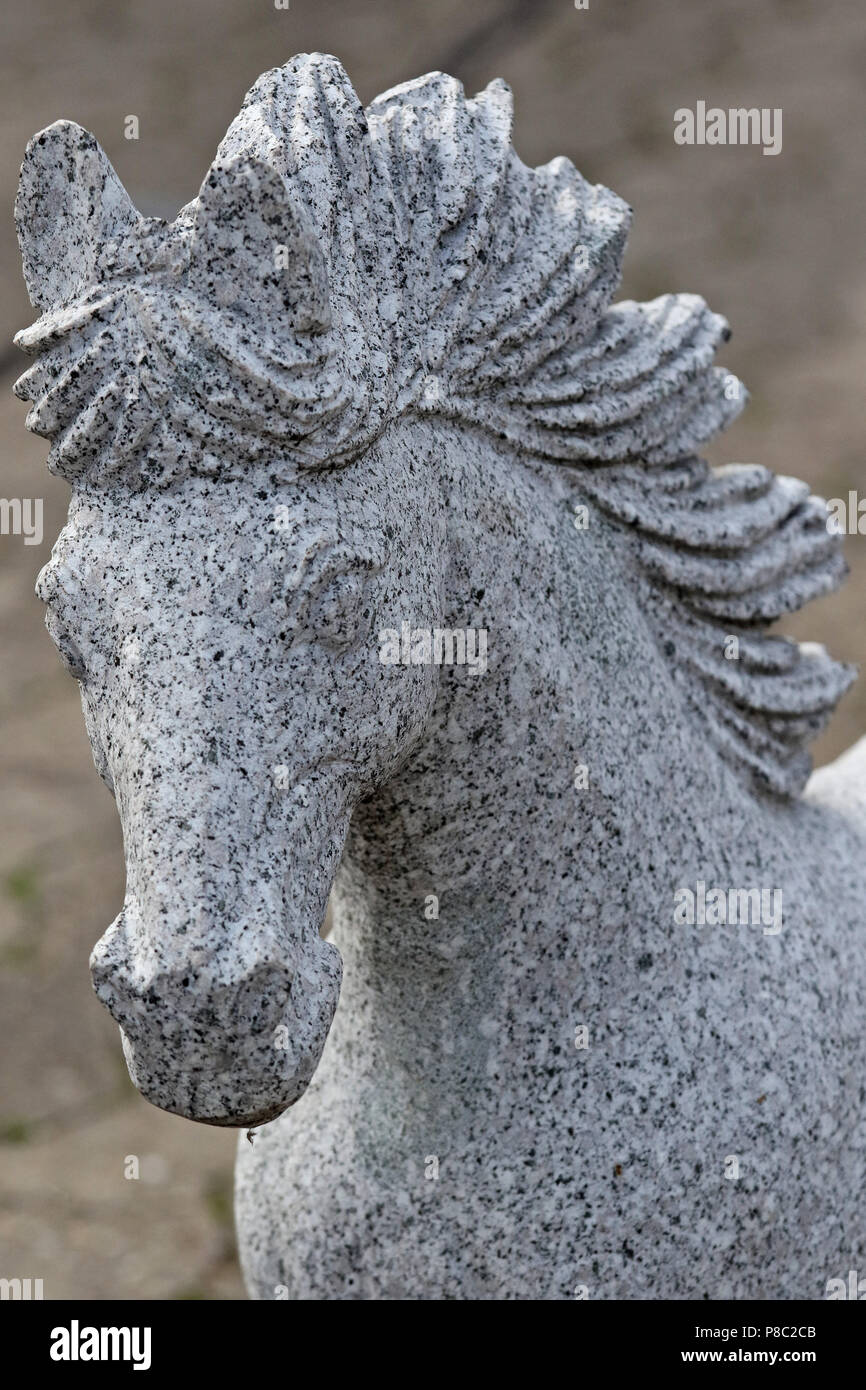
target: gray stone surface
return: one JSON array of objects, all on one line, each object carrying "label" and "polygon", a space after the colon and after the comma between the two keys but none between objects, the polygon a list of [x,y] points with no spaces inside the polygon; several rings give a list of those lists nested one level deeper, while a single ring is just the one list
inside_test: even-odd
[{"label": "gray stone surface", "polygon": [[[712,358],[727,326],[694,295],[612,306],[630,210],[563,160],[529,171],[511,151],[508,89],[496,82],[472,102],[441,73],[395,89],[362,111],[339,64],[315,54],[262,77],[227,134],[198,198],[171,224],[139,217],[92,136],[63,121],[33,139],[22,171],[18,226],[29,290],[43,317],[17,341],[38,360],[19,383],[32,427],[53,440],[48,464],[74,484],[69,520],[39,583],[56,645],[79,681],[96,765],[118,799],[128,862],[126,905],[93,954],[95,988],[120,1024],[131,1077],[154,1104],[215,1125],[266,1125],[239,1148],[237,1210],[247,1285],[259,1297],[811,1297],[862,1258],[864,1006],[862,747],[800,797],[810,767],[806,750],[852,677],[821,650],[765,635],[769,623],[836,585],[843,569],[822,508],[800,484],[755,467],[710,471],[695,451],[742,408],[744,391]],[[409,629],[486,632],[486,664],[383,663],[381,635]],[[702,883],[730,895],[758,887],[784,904],[779,918],[692,926],[677,919],[677,902]],[[332,882],[336,906],[332,942],[318,936]]]}]

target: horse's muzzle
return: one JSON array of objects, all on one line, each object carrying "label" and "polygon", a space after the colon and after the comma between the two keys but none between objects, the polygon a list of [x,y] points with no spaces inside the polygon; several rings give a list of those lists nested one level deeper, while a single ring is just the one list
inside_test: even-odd
[{"label": "horse's muzzle", "polygon": [[146,1099],[158,1107],[203,1123],[240,1127],[258,1125],[274,1119],[302,1095],[315,1071],[339,996],[342,965],[337,949],[316,937],[311,948],[290,964],[280,959],[258,960],[245,972],[228,969],[240,961],[220,954],[202,965],[141,962],[131,951],[122,913],[93,949],[90,968],[96,993],[120,1026],[130,1078]]}]

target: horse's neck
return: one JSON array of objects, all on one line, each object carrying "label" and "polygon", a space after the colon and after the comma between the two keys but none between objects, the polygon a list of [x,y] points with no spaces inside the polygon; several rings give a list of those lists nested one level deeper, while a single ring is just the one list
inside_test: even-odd
[{"label": "horse's neck", "polygon": [[444,446],[441,456],[460,459],[460,474],[449,479],[450,554],[443,619],[446,627],[485,626],[488,632],[487,671],[442,668],[438,701],[424,736],[408,765],[375,800],[355,813],[343,878],[376,918],[430,927],[430,898],[458,936],[494,922],[505,904],[519,904],[519,918],[550,917],[553,891],[580,883],[583,903],[604,897],[612,878],[641,876],[636,855],[658,860],[662,847],[646,843],[648,802],[665,801],[671,818],[688,821],[684,833],[693,847],[711,839],[715,806],[722,815],[731,775],[711,752],[692,712],[688,715],[641,609],[629,535],[591,508],[590,526],[578,531],[574,523],[581,496],[572,474],[552,465],[537,465],[483,443],[483,458],[474,457],[464,435],[461,449]]}]

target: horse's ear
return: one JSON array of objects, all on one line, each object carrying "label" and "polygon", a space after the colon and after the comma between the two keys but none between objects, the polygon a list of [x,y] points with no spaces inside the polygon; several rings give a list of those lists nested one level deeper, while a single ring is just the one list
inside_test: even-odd
[{"label": "horse's ear", "polygon": [[132,230],[141,219],[103,150],[91,134],[71,121],[58,121],[32,138],[25,151],[15,209],[16,222],[26,284],[32,304],[44,312],[76,298],[99,279],[98,264],[103,246]]},{"label": "horse's ear", "polygon": [[328,279],[324,259],[306,215],[291,198],[287,185],[278,171],[246,152],[235,158],[215,163],[204,182],[198,200],[189,275],[190,286],[225,308],[240,303],[252,314],[278,315],[281,327],[292,326],[297,332],[316,332],[330,326]]}]

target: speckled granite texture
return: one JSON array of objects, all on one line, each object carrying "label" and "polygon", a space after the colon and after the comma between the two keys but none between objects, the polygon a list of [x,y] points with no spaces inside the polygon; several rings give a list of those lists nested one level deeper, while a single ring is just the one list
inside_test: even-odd
[{"label": "speckled granite texture", "polygon": [[[73,493],[68,522],[38,583],[53,638],[81,689],[95,760],[123,818],[128,874],[125,906],[92,953],[95,990],[120,1024],[130,1075],[152,1103],[203,1122],[255,1129],[239,1143],[237,1212],[246,1281],[254,1298],[819,1298],[828,1280],[865,1266],[866,753],[862,744],[810,783],[807,747],[852,677],[822,651],[765,634],[771,621],[836,586],[844,569],[822,505],[799,483],[750,466],[711,471],[696,453],[744,404],[740,383],[712,362],[727,325],[692,294],[613,306],[630,209],[561,159],[530,171],[510,149],[510,94],[501,82],[469,101],[456,81],[437,73],[384,94],[364,112],[336,60],[312,54],[261,77],[226,136],[199,196],[170,224],[139,217],[92,135],[64,121],[35,136],[25,157],[17,212],[25,273],[40,319],[16,341],[37,360],[16,387]],[[459,660],[464,641],[484,633],[485,663]],[[335,904],[332,939],[319,938],[330,888]],[[383,659],[388,634],[399,634],[399,661]]]}]

